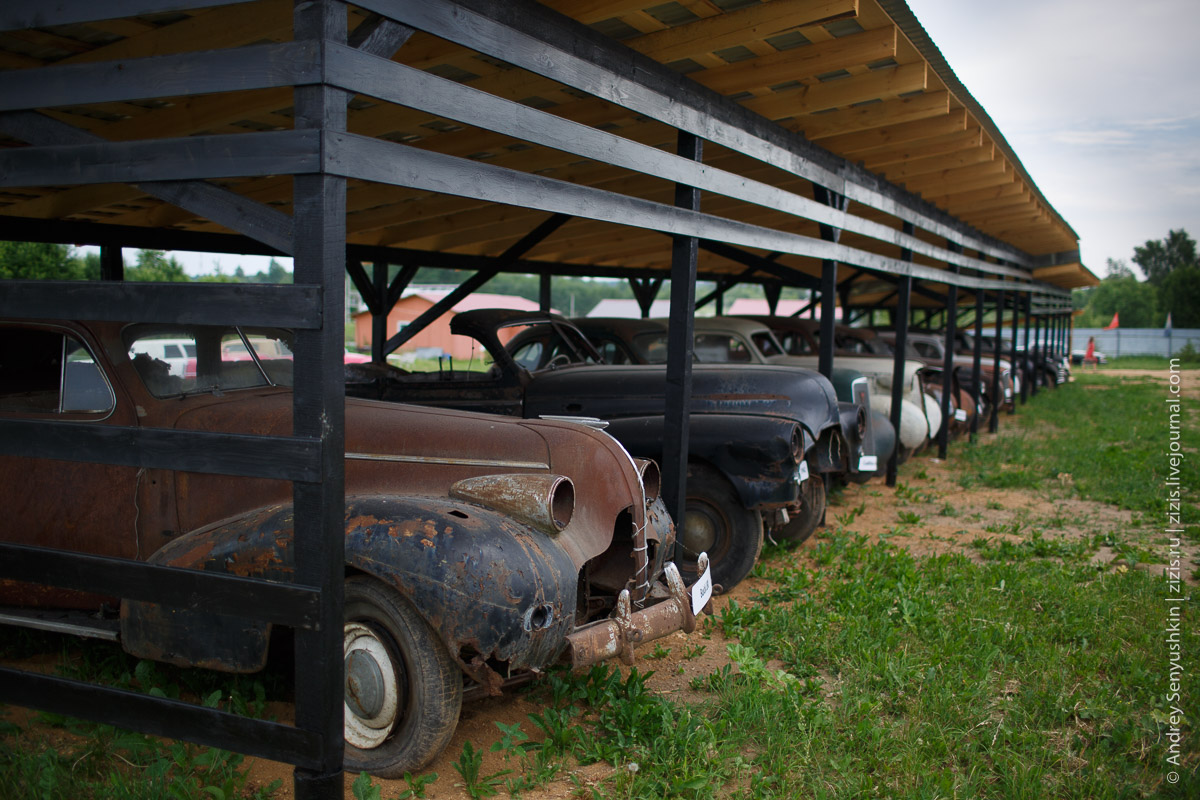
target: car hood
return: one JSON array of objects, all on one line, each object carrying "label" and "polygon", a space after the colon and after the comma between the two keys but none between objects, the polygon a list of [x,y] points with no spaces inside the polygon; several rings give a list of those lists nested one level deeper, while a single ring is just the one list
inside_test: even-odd
[{"label": "car hood", "polygon": [[[372,494],[445,496],[451,484],[469,478],[498,475],[565,475],[574,483],[576,514],[557,540],[579,566],[605,550],[612,535],[612,520],[624,509],[631,508],[640,525],[646,503],[637,467],[622,446],[607,434],[577,423],[516,418],[347,397],[345,404],[346,495]],[[222,398],[204,398],[178,416],[177,428],[263,435],[291,435],[292,393],[285,389],[250,393],[230,393]],[[246,479],[230,490],[228,479],[187,473],[181,511],[196,527],[201,517],[215,521],[246,507],[291,501],[291,487],[285,482]]]},{"label": "car hood", "polygon": [[[826,427],[839,424],[837,399],[830,381],[812,370],[760,365],[712,365],[698,364],[693,366],[690,414],[711,414],[730,413],[779,417],[799,421],[815,439]],[[667,371],[665,365],[579,365],[535,374],[526,389],[525,416],[572,414],[610,419],[664,414]]]}]

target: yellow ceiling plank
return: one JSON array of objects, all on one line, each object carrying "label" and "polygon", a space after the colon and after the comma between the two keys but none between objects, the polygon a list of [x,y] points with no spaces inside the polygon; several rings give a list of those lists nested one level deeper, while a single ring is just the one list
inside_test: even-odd
[{"label": "yellow ceiling plank", "polygon": [[785,127],[802,132],[809,140],[817,141],[833,136],[867,130],[945,115],[949,110],[949,93],[941,92],[910,97],[888,100],[859,107],[843,109],[819,115],[809,115],[785,123]]},{"label": "yellow ceiling plank", "polygon": [[640,13],[650,4],[643,0],[542,0],[542,4],[585,24],[590,24],[612,18],[619,18],[631,13]]},{"label": "yellow ceiling plank", "polygon": [[985,200],[980,200],[969,203],[958,203],[951,205],[938,204],[956,216],[975,212],[1019,207],[1024,206],[1028,208],[1033,201],[1032,195],[1022,189],[1021,185],[1015,182],[1007,185],[1016,187],[1019,191],[1011,196]]},{"label": "yellow ceiling plank", "polygon": [[[1005,182],[994,178],[1001,175],[1008,175],[1008,181],[1012,180],[1012,169],[1003,161],[995,160],[981,164],[977,164],[932,174],[919,176],[905,182],[910,191],[921,192],[927,191],[931,188],[937,189],[942,194],[953,192],[955,187],[963,186],[977,179],[986,178],[992,181],[981,185],[994,185]],[[971,188],[981,188],[981,186],[974,186]]]},{"label": "yellow ceiling plank", "polygon": [[878,171],[891,182],[898,183],[920,175],[944,172],[966,166],[991,162],[995,159],[994,146],[988,146],[969,149],[948,154],[928,157],[890,165]]},{"label": "yellow ceiling plank", "polygon": [[936,136],[899,145],[893,145],[856,152],[853,160],[863,164],[865,168],[875,171],[888,165],[940,155],[945,155],[982,146],[982,131],[978,128]]},{"label": "yellow ceiling plank", "polygon": [[757,4],[731,12],[628,40],[626,44],[665,63],[692,56],[697,53],[711,52],[742,44],[753,39],[764,39],[794,29],[857,16],[858,0],[774,0],[774,2]]},{"label": "yellow ceiling plank", "polygon": [[91,63],[99,61],[147,57],[182,52],[235,47],[261,40],[279,37],[290,38],[292,22],[292,0],[261,0],[255,3],[226,6],[201,14],[61,60],[56,64],[77,63]]},{"label": "yellow ceiling plank", "polygon": [[122,184],[99,184],[74,187],[5,206],[0,209],[0,215],[46,219],[58,219],[116,203],[128,201],[145,196],[143,192],[131,186]]},{"label": "yellow ceiling plank", "polygon": [[897,34],[894,27],[859,33],[822,43],[772,53],[748,60],[689,74],[689,77],[715,91],[726,94],[763,88],[886,59],[895,56]]},{"label": "yellow ceiling plank", "polygon": [[950,205],[965,204],[1014,196],[1026,192],[1026,188],[1022,183],[1014,181],[1000,186],[993,186],[970,191],[932,195],[927,195],[925,199],[940,205]]},{"label": "yellow ceiling plank", "polygon": [[968,128],[966,111],[952,109],[945,115],[897,124],[891,124],[856,132],[824,137],[821,143],[823,147],[856,161],[859,153],[877,148],[899,146],[940,136],[964,131]]},{"label": "yellow ceiling plank", "polygon": [[803,86],[744,101],[746,107],[770,119],[777,119],[847,107],[874,100],[891,99],[903,94],[925,90],[927,66],[923,63],[877,69],[861,75]]}]

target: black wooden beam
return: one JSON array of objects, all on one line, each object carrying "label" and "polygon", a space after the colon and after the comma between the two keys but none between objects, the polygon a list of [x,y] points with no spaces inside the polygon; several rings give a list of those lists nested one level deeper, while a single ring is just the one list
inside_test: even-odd
[{"label": "black wooden beam", "polygon": [[[816,290],[820,288],[820,280],[804,273],[779,264],[775,260],[781,254],[775,253],[768,257],[760,256],[740,248],[723,242],[701,239],[698,244],[701,249],[768,274],[790,286],[797,286]],[[751,273],[742,273],[746,276]],[[747,279],[743,277],[743,282]]]},{"label": "black wooden beam", "polygon": [[[692,391],[692,375],[695,291],[698,257],[698,241],[695,237],[677,236],[672,240],[671,296],[666,373],[662,473],[663,499],[672,518],[682,522],[686,505],[687,467],[689,452],[688,428]],[[701,193],[697,187],[676,183],[674,197],[675,207],[696,213],[700,209]],[[677,148],[679,155],[696,163],[702,163],[702,139],[688,132],[679,131]],[[674,556],[676,562],[687,558],[682,537],[677,537]]]},{"label": "black wooden beam", "polygon": [[[824,258],[822,262],[822,274],[820,282],[821,315],[818,360],[818,371],[831,380],[834,360],[837,295],[837,275],[838,261],[833,258]],[[833,209],[838,212],[844,212],[849,204],[846,197],[824,186],[814,184],[812,188],[816,201]],[[840,228],[822,223],[819,227],[822,239],[837,245],[841,232]]]},{"label": "black wooden beam", "polygon": [[996,280],[954,275],[941,269],[908,263],[876,253],[800,235],[577,184],[355,134],[330,133],[325,140],[324,164],[331,172],[349,178],[546,211],[688,237],[695,237],[740,246],[839,262],[861,268],[904,274],[939,283],[953,281],[972,288],[993,288],[1002,284]]},{"label": "black wooden beam", "polygon": [[[52,185],[82,185],[102,183],[130,183],[310,173],[321,170],[320,137],[317,132],[306,130],[278,131],[169,138],[123,142],[99,142],[83,144],[13,148],[0,151],[0,186],[17,187]],[[0,118],[0,129],[25,139],[8,114]],[[13,117],[31,112],[12,112]]]},{"label": "black wooden beam", "polygon": [[510,264],[551,235],[570,219],[570,215],[560,214],[553,214],[532,231],[510,247],[485,270],[481,270],[420,315],[388,340],[385,346],[385,353],[393,352],[468,295],[478,289],[499,272],[504,264]]},{"label": "black wooden beam", "polygon": [[0,296],[0,316],[17,319],[49,318],[229,325],[248,324],[299,329],[319,328],[322,319],[318,306],[322,293],[316,286],[303,285],[226,284],[46,281],[4,281],[5,292]]},{"label": "black wooden beam", "polygon": [[0,419],[0,454],[86,462],[287,480],[313,480],[319,475],[320,442],[306,437],[271,437],[258,435],[102,425],[94,423]]},{"label": "black wooden beam", "polygon": [[35,583],[166,605],[179,609],[239,617],[312,630],[318,625],[319,593],[313,588],[219,573],[16,544],[0,543],[0,576],[8,580]]},{"label": "black wooden beam", "polygon": [[124,265],[122,247],[114,245],[101,246],[100,255],[101,281],[115,281],[119,282],[124,280]]},{"label": "black wooden beam", "polygon": [[[975,311],[972,356],[972,391],[978,400],[982,400],[982,335],[986,297],[984,292],[977,292],[975,299]],[[970,426],[970,438],[972,442],[976,441],[979,425],[978,401],[977,404],[977,412],[972,418]],[[953,342],[948,343],[953,346]]]},{"label": "black wooden beam", "polygon": [[314,768],[320,763],[321,742],[315,733],[278,723],[255,719],[179,701],[57,677],[52,677],[0,666],[0,702],[11,703],[48,712],[100,722],[161,737],[187,740],[219,749],[233,750],[262,758]]},{"label": "black wooden beam", "polygon": [[58,26],[171,12],[200,9],[239,4],[249,0],[105,0],[101,3],[91,0],[56,0],[52,3],[39,2],[26,4],[12,3],[0,7],[0,31],[6,31]]},{"label": "black wooden beam", "polygon": [[373,267],[373,279],[372,292],[374,296],[376,305],[370,309],[372,318],[371,357],[373,363],[382,364],[386,363],[386,355],[384,351],[384,344],[387,338],[387,325],[392,305],[386,302],[388,294],[388,273],[389,265],[385,262],[374,262]]},{"label": "black wooden beam", "polygon": [[[894,429],[896,442],[892,455],[888,461],[885,482],[887,486],[892,487],[896,485],[899,460],[902,403],[904,398],[904,390],[905,354],[909,321],[912,279],[907,276],[901,276],[898,281],[894,323],[895,333],[895,352],[893,356],[893,372],[891,390],[890,420]],[[912,251],[904,251],[910,258]]]},{"label": "black wooden beam", "polygon": [[[1003,321],[1005,305],[1005,292],[1001,291],[996,294],[996,311],[993,359],[993,394],[994,401],[989,422],[989,432],[994,433],[998,430],[1000,410],[1007,400],[1000,385],[1002,348],[1003,344]],[[1014,358],[1011,363],[1011,377],[1015,378],[1017,374],[1017,364]]]},{"label": "black wooden beam", "polygon": [[[343,614],[345,565],[345,423],[344,328],[346,249],[346,179],[326,171],[321,167],[296,176],[292,182],[295,232],[295,282],[322,285],[322,328],[298,332],[295,338],[293,412],[295,435],[319,438],[322,444],[319,476],[315,481],[294,483],[296,581],[321,589],[321,625],[318,631],[297,631],[294,639],[295,725],[315,733],[321,742],[318,764],[293,771],[295,800],[330,800],[343,794],[344,734]],[[319,83],[294,89],[296,133],[324,139],[347,128],[347,94],[331,85]],[[347,6],[339,0],[309,0],[293,5],[294,39],[330,43],[322,49],[322,75],[328,67],[327,47],[346,42]]]},{"label": "black wooden beam", "polygon": [[655,277],[651,278],[630,278],[628,282],[635,299],[638,304],[640,313],[642,318],[647,318],[651,315],[652,306],[664,282],[663,277]]},{"label": "black wooden beam", "polygon": [[21,79],[0,82],[0,112],[101,103],[125,102],[163,97],[176,97],[286,87],[315,82],[320,76],[317,70],[319,44],[312,42],[284,42],[253,45],[231,49],[181,53],[105,62],[54,65],[22,70]]},{"label": "black wooden beam", "polygon": [[[951,400],[954,393],[954,357],[955,353],[954,342],[956,337],[958,293],[958,286],[951,284],[948,290],[948,298],[945,313],[946,320],[944,336],[945,340],[945,350],[943,364],[943,379],[941,405],[942,426],[938,434],[938,448],[939,458],[946,459],[948,450],[951,417]],[[954,242],[948,242],[948,248],[953,249],[958,248]]]}]

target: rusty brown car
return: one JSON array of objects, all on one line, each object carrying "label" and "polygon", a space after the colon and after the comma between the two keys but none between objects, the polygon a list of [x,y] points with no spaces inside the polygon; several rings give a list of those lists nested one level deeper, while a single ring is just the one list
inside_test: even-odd
[{"label": "rusty brown car", "polygon": [[[425,765],[445,746],[457,723],[465,685],[496,692],[508,678],[561,661],[580,666],[618,656],[631,662],[633,644],[691,628],[708,595],[687,589],[670,561],[675,532],[658,493],[658,471],[653,462],[632,458],[611,435],[571,420],[527,420],[355,399],[346,400],[345,728],[347,769],[392,777]],[[214,326],[0,321],[0,418],[61,420],[96,425],[288,435],[292,426],[290,335],[287,331]],[[293,492],[290,482],[18,457],[0,457],[0,499],[6,512],[5,541],[281,581],[292,577]],[[203,602],[185,610],[5,580],[0,586],[0,621],[110,638],[138,657],[233,672],[263,669],[273,634],[272,625],[205,613]],[[194,343],[195,361],[176,369],[151,355],[156,338]]]}]

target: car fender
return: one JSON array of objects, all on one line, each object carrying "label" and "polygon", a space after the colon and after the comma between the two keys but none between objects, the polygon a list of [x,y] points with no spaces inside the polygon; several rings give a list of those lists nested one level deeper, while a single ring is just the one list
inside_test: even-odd
[{"label": "car fender", "polygon": [[[732,414],[692,414],[689,418],[689,459],[706,461],[720,471],[735,488],[745,508],[759,510],[791,504],[798,500],[798,486],[795,479],[798,464],[792,455],[791,441],[794,431],[799,431],[805,453],[817,445],[810,433],[794,421],[775,417]],[[607,430],[634,455],[661,459],[665,421],[661,415],[629,417],[611,420]]]},{"label": "car fender", "polygon": [[[502,514],[469,502],[427,497],[361,496],[346,498],[346,567],[377,577],[406,596],[437,633],[466,672],[483,681],[494,675],[483,663],[491,658],[515,668],[547,665],[559,655],[575,622],[578,575],[572,561],[550,535],[532,530]],[[198,607],[184,609],[128,600],[121,609],[121,637],[124,648],[134,655],[175,664],[249,673],[265,666],[271,623],[207,613]],[[293,507],[276,505],[181,536],[158,550],[149,562],[280,581],[293,580]]]}]

